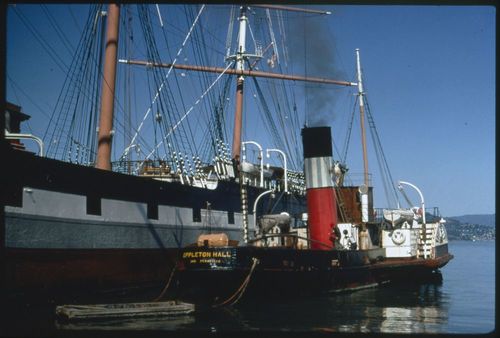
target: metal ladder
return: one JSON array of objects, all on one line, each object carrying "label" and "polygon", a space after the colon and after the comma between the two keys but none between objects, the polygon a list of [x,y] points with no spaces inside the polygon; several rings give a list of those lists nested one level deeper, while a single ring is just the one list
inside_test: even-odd
[{"label": "metal ladder", "polygon": [[432,248],[434,228],[428,224],[426,224],[421,230],[420,228],[418,246],[417,257],[422,258],[433,258],[432,255]]}]

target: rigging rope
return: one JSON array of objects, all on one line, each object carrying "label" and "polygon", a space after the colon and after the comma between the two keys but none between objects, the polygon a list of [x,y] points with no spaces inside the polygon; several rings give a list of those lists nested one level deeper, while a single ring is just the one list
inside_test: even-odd
[{"label": "rigging rope", "polygon": [[266,9],[266,15],[268,23],[269,31],[271,38],[271,42],[272,40],[274,54],[276,57],[276,61],[279,65],[279,55],[277,47],[277,45],[273,29],[272,24],[272,22],[269,9]]},{"label": "rigging rope", "polygon": [[[171,135],[184,120],[192,111],[195,107],[197,105],[201,102],[206,95],[218,81],[232,65],[233,63],[232,61],[224,70],[209,87],[189,109],[173,127],[171,127],[165,138]],[[146,156],[145,160],[149,159],[154,152],[156,148],[157,148],[163,143],[163,139],[159,144],[157,144],[151,153]]]},{"label": "rigging rope", "polygon": [[163,88],[165,83],[169,76],[176,62],[191,34],[195,26],[205,7],[203,4],[198,13],[198,14],[193,23],[178,51],[176,57],[173,61],[172,64],[169,68],[164,80],[158,89],[157,93],[153,99],[142,120],[128,147],[126,147],[122,155],[123,156],[127,156],[130,149],[133,144],[134,144],[138,134],[141,130],[145,120],[150,113],[151,112],[151,108],[158,98]]},{"label": "rigging rope", "polygon": [[[373,141],[377,156],[381,173],[381,177],[384,183],[384,189],[386,196],[387,201],[389,204],[392,200],[397,205],[399,204],[398,197],[395,185],[384,153],[371,111],[368,102],[365,95],[366,110],[367,114],[366,114],[369,124]],[[389,192],[393,195],[391,197]]]},{"label": "rigging rope", "polygon": [[160,24],[160,25],[163,29],[163,22],[160,11],[158,4],[154,5],[156,6],[157,13],[159,18]]},{"label": "rigging rope", "polygon": [[[198,134],[204,136],[198,141],[201,143],[198,148],[204,148],[207,162],[211,161],[212,157],[209,153],[210,148],[206,146],[212,145],[212,154],[216,154],[216,149],[214,141],[217,139],[225,139],[220,127],[221,123],[220,118],[224,116],[223,111],[225,109],[226,103],[222,95],[227,95],[228,91],[227,84],[231,82],[226,80],[225,85],[217,85],[217,93],[215,89],[210,91],[207,98],[200,107],[201,114],[204,114],[205,119],[196,119],[197,123],[194,127],[199,130],[205,128],[204,132]],[[197,64],[209,64],[213,63],[210,59],[208,54],[209,46],[215,46],[220,40],[215,37],[209,30],[204,27],[200,20],[199,29],[194,32],[193,39],[201,41],[201,43],[194,44],[195,51],[194,54]],[[203,89],[207,87],[211,84],[211,75],[207,73],[202,72],[200,76],[200,83]],[[212,40],[211,43],[207,43],[205,38],[206,32]],[[205,141],[210,139],[210,142]],[[232,77],[228,77],[230,80]]]},{"label": "rigging rope", "polygon": [[350,143],[350,139],[355,115],[356,107],[357,102],[359,98],[357,95],[356,98],[352,108],[352,111],[350,121],[348,125],[346,136],[346,138],[344,142],[344,146],[343,151],[340,158],[341,163],[346,163],[348,150]]},{"label": "rigging rope", "polygon": [[288,51],[286,41],[286,31],[284,25],[283,12],[281,11],[277,11],[278,21],[278,26],[280,33],[283,59],[285,68],[288,68]]},{"label": "rigging rope", "polygon": [[42,47],[48,54],[60,69],[63,73],[67,73],[68,67],[66,64],[46,40],[42,37],[38,31],[24,15],[16,6],[10,6],[18,16]]},{"label": "rigging rope", "polygon": [[70,54],[71,55],[73,55],[74,51],[74,47],[64,33],[64,32],[57,23],[53,16],[52,15],[48,10],[46,5],[41,5],[43,11],[47,18],[48,18],[51,25],[54,29],[56,33]]},{"label": "rigging rope", "polygon": [[[85,155],[87,164],[91,164],[95,157],[97,120],[100,103],[99,95],[101,82],[99,80],[102,75],[101,69],[102,63],[103,45],[105,30],[100,28],[104,28],[102,17],[101,5],[90,7],[88,19],[70,67],[44,136],[44,140],[48,145],[47,155],[62,158],[69,156],[73,162],[73,149],[76,144],[76,161],[82,162]],[[119,119],[114,126],[122,127]],[[85,153],[81,153],[80,149],[85,149]],[[118,100],[116,105],[121,108]],[[50,141],[45,140],[50,135]],[[86,135],[83,130],[87,130]]]},{"label": "rigging rope", "polygon": [[254,51],[257,53],[258,48],[256,39],[255,39],[250,23],[250,21],[247,17],[247,27],[250,33],[250,35],[252,39],[254,46]]},{"label": "rigging rope", "polygon": [[[256,78],[252,77],[260,104],[258,106],[259,110],[263,116],[265,123],[264,124],[269,133],[272,137],[274,144],[280,149],[285,150],[288,155],[287,159],[290,164],[290,169],[293,168],[297,170],[302,167],[301,151],[300,142],[297,142],[297,135],[300,128],[294,125],[297,119],[291,119],[286,117],[280,104],[275,104],[274,110],[276,110],[278,117],[274,117],[268,105],[263,91]],[[270,88],[269,87],[270,96],[277,100],[278,97],[278,92],[276,91],[275,84],[269,84]],[[289,105],[286,92],[282,86],[283,92],[282,99]],[[276,122],[276,118],[281,127],[281,134]],[[290,127],[286,125],[287,121],[292,124]],[[289,108],[286,111],[292,111],[297,112]],[[289,137],[293,137],[293,141],[290,141]],[[291,132],[293,131],[298,131],[295,133]]]},{"label": "rigging rope", "polygon": [[[181,106],[179,109],[177,101],[174,98],[174,89],[172,85],[162,79],[166,77],[163,69],[154,68],[153,75],[156,84],[155,89],[164,83],[169,88],[165,91],[163,91],[157,102],[157,110],[167,118],[160,121],[162,128],[162,135],[165,130],[177,120],[178,116],[178,112],[186,109],[179,81],[179,77],[174,73],[173,79],[174,83],[177,87],[177,92]],[[189,124],[186,128],[182,127],[176,137],[170,139],[168,149],[163,142],[165,153],[170,155],[171,161],[175,156],[173,149],[177,149],[177,151],[182,152],[189,148],[189,152],[193,153],[192,148],[194,142],[194,138]],[[149,38],[148,51],[149,59],[155,62],[161,62],[159,51],[156,45],[153,31],[149,21],[145,18],[141,21],[149,24],[144,26],[145,36]],[[182,163],[177,163],[176,160],[171,164],[175,167],[182,166]],[[168,44],[165,31],[162,30],[166,44]],[[188,18],[184,21],[189,22],[194,21],[194,18]],[[191,135],[191,139],[187,138]]]},{"label": "rigging rope", "polygon": [[230,49],[232,42],[232,38],[234,26],[235,10],[236,6],[232,5],[234,6],[231,6],[231,10],[227,36],[226,37],[226,57],[229,57],[231,53]]},{"label": "rigging rope", "polygon": [[[85,31],[78,44],[79,48],[75,53],[75,56],[67,74],[66,78],[51,116],[47,128],[43,137],[45,143],[48,144],[47,155],[53,154],[53,156],[57,157],[59,146],[61,144],[63,133],[67,133],[68,126],[66,126],[68,114],[66,113],[71,110],[71,105],[76,106],[80,95],[93,99],[93,94],[91,89],[90,93],[87,87],[85,91],[76,92],[79,94],[75,97],[75,88],[81,88],[81,83],[86,83],[89,81],[84,81],[86,74],[82,69],[86,69],[90,63],[91,59],[91,52],[95,46],[92,37],[96,34],[99,15],[101,6],[93,6],[89,13]],[[49,142],[46,141],[46,137],[51,133]],[[56,149],[53,151],[54,145]]]}]

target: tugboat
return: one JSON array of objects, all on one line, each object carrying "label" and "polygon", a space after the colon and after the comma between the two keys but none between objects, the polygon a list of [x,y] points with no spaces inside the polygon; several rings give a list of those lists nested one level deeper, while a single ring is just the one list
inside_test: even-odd
[{"label": "tugboat", "polygon": [[[179,297],[195,301],[211,302],[215,306],[237,303],[244,294],[255,296],[286,296],[351,291],[392,282],[414,280],[442,279],[439,269],[447,264],[454,256],[448,252],[448,239],[444,221],[436,207],[433,214],[427,214],[423,194],[417,186],[400,180],[398,188],[409,202],[402,185],[410,186],[417,191],[421,199],[421,207],[384,209],[378,219],[373,204],[373,188],[369,186],[364,119],[364,94],[359,53],[356,49],[358,88],[364,167],[364,183],[356,186],[343,186],[344,178],[347,168],[338,162],[333,163],[331,131],[328,126],[303,128],[302,133],[307,209],[307,213],[292,216],[285,211],[278,214],[262,214],[257,221],[256,210],[261,197],[283,190],[281,197],[287,195],[286,159],[284,185],[261,193],[255,200],[253,211],[255,236],[250,240],[248,224],[243,230],[244,245],[231,244],[225,234],[201,235],[196,243],[181,250],[174,272],[178,271],[177,284]],[[240,181],[245,182],[245,173],[241,171]],[[242,205],[242,210],[248,210],[249,205]]]},{"label": "tugboat", "polygon": [[[210,302],[215,305],[234,304],[244,295],[261,296],[285,296],[350,291],[397,281],[438,276],[439,269],[448,263],[453,257],[448,251],[448,241],[443,219],[435,218],[429,221],[422,208],[384,210],[381,220],[375,220],[372,199],[372,188],[365,186],[335,188],[334,184],[335,166],[332,161],[331,131],[329,127],[302,128],[306,184],[307,188],[307,212],[300,221],[285,213],[260,216],[255,225],[256,237],[247,240],[244,245],[231,244],[224,233],[200,236],[197,243],[181,250],[176,268],[179,297],[193,301]],[[348,198],[354,222],[344,222],[336,206],[345,204]],[[406,182],[400,182],[400,188],[404,184],[411,185]],[[261,195],[275,192],[270,190]]]}]

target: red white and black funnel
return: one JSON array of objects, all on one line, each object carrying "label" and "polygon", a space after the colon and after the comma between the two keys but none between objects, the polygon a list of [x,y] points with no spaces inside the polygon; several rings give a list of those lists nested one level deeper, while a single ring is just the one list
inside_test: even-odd
[{"label": "red white and black funnel", "polygon": [[337,224],[337,211],[333,180],[331,174],[332,162],[332,154],[331,131],[331,127],[313,127],[302,129],[302,133],[305,173],[307,203],[308,214],[309,232],[311,243],[311,249],[327,250],[334,246],[335,240],[334,229]]}]

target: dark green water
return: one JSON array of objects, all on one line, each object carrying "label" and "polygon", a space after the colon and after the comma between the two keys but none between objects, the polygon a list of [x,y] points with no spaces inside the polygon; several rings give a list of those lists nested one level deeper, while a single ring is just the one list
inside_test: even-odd
[{"label": "dark green water", "polygon": [[[11,335],[24,335],[78,333],[99,331],[103,332],[146,330],[165,331],[166,335],[177,332],[221,333],[239,331],[299,331],[365,333],[488,333],[495,330],[495,242],[475,242],[455,241],[448,245],[455,257],[442,271],[443,281],[439,283],[391,285],[349,293],[287,301],[260,302],[252,301],[229,308],[205,311],[192,315],[170,318],[111,320],[75,323],[61,323],[54,319],[53,314],[43,310],[24,311],[24,316],[4,322],[2,332]],[[279,285],[269,286],[279,288]]]}]

